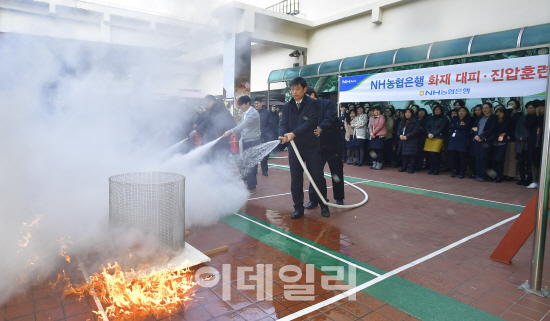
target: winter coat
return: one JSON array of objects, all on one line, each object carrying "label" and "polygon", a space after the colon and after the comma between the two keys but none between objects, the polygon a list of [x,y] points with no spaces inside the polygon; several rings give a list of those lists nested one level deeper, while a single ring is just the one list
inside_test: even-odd
[{"label": "winter coat", "polygon": [[[496,136],[495,136],[493,145],[497,146],[500,145],[505,145],[509,140],[509,136],[514,136],[511,127],[511,121],[510,119],[504,122],[497,122],[496,131]],[[500,134],[505,133],[501,141],[498,140],[500,135]]]},{"label": "winter coat", "polygon": [[283,136],[287,133],[293,133],[295,136],[294,141],[297,147],[300,151],[304,150],[320,148],[319,138],[314,133],[318,122],[319,104],[317,100],[304,95],[299,110],[294,98],[285,104],[283,108],[279,131],[279,136]]},{"label": "winter coat", "polygon": [[467,152],[469,144],[469,136],[473,121],[471,117],[467,116],[461,120],[457,115],[451,119],[449,129],[450,127],[450,133],[448,145],[448,150],[451,150],[463,152]]},{"label": "winter coat", "polygon": [[427,123],[427,126],[426,131],[428,135],[432,134],[434,139],[445,139],[447,132],[448,120],[444,115],[436,116],[435,115],[429,119]]},{"label": "winter coat", "polygon": [[385,137],[387,134],[386,124],[386,120],[385,116],[381,115],[377,117],[370,117],[369,124],[369,132],[375,135],[375,137]]},{"label": "winter coat", "polygon": [[318,125],[321,129],[320,140],[320,145],[322,150],[325,151],[336,148],[340,150],[342,149],[342,143],[343,145],[342,136],[340,130],[340,125],[338,117],[337,108],[335,104],[330,100],[322,99],[318,99],[319,107]]},{"label": "winter coat", "polygon": [[525,121],[524,125],[529,131],[529,136],[527,140],[529,158],[531,162],[540,162],[540,155],[541,151],[543,127],[542,125],[544,122],[544,115],[538,116],[534,114],[530,115],[528,114]]},{"label": "winter coat", "polygon": [[510,120],[510,125],[511,131],[509,137],[509,142],[515,142],[516,140],[514,133],[517,123],[519,120],[523,115],[524,114],[520,111],[514,113],[510,116],[511,122]]},{"label": "winter coat", "polygon": [[[496,129],[498,121],[498,117],[496,115],[492,114],[488,117],[488,118],[485,124],[483,132],[481,135],[477,134],[484,141],[488,141],[490,142],[497,136]],[[479,123],[483,116],[477,120],[477,121],[474,127],[478,127],[478,134],[480,129],[479,127]]]},{"label": "winter coat", "polygon": [[359,139],[366,139],[367,137],[367,130],[368,116],[365,114],[360,114],[362,115],[357,115],[352,121],[351,125],[354,130],[354,136]]},{"label": "winter coat", "polygon": [[[203,121],[195,128],[196,132],[202,135],[204,144],[212,141],[223,135],[227,131],[237,126],[236,123],[230,112],[221,101],[216,100],[211,108],[202,113],[206,114]],[[229,137],[224,137],[217,142],[215,148],[220,148],[229,149]]]},{"label": "winter coat", "polygon": [[515,127],[514,134],[516,144],[515,145],[515,149],[516,153],[521,153],[523,150],[527,150],[528,146],[527,147],[528,138],[529,140],[530,130],[526,127],[525,126],[525,120],[527,119],[527,115],[522,115],[517,122]]},{"label": "winter coat", "polygon": [[387,118],[385,124],[386,132],[386,140],[388,140],[393,139],[395,130],[394,125],[395,125],[395,121],[393,117],[391,116]]},{"label": "winter coat", "polygon": [[[400,145],[399,149],[403,156],[413,156],[417,154],[418,146],[418,138],[420,131],[420,127],[417,119],[413,118],[410,122],[405,128],[401,127],[398,131],[397,136],[403,135],[407,137],[407,140],[400,140]],[[403,120],[402,123],[405,124],[406,120]]]}]

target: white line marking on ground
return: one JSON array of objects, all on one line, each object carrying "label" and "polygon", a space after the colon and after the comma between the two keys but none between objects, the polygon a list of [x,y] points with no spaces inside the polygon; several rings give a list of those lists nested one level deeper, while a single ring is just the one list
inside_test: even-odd
[{"label": "white line marking on ground", "polygon": [[378,277],[381,275],[377,273],[348,261],[341,258],[337,256],[320,249],[312,245],[297,239],[291,236],[281,232],[268,226],[264,225],[242,215],[237,213],[233,213],[236,215],[253,223],[270,230],[279,234],[295,241],[301,244],[311,248],[326,255],[336,259],[356,268],[362,270]]},{"label": "white line marking on ground", "polygon": [[492,230],[493,229],[517,218],[520,214],[514,216],[504,220],[476,233],[466,237],[443,248],[403,266],[386,273],[359,286],[342,293],[331,298],[308,307],[297,312],[280,319],[278,321],[289,321],[322,308],[326,306],[349,296],[363,290],[388,278],[414,266],[434,257],[455,247],[467,241]]},{"label": "white line marking on ground", "polygon": [[[95,302],[101,316],[105,321],[109,321],[101,303],[96,293],[94,288],[92,287],[90,290]],[[87,283],[91,282],[90,281],[89,276],[85,268],[81,259],[77,255],[77,260],[81,271]]]},{"label": "white line marking on ground", "polygon": [[[455,194],[444,192],[415,187],[403,185],[379,181],[356,177],[350,176],[345,175],[345,177],[362,180],[364,182],[372,182],[390,185],[407,188],[425,191],[441,194],[454,196],[472,199],[484,201],[493,203],[516,206],[524,207],[524,205],[515,204],[495,201],[473,197]],[[278,167],[289,168],[289,166],[285,165],[273,164],[269,166]],[[325,177],[326,176],[330,177],[330,173],[325,173]]]}]

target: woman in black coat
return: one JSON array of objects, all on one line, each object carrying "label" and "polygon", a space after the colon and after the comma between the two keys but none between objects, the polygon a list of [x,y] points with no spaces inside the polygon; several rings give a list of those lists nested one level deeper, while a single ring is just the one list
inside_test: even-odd
[{"label": "woman in black coat", "polygon": [[492,145],[493,141],[496,137],[496,131],[498,123],[498,119],[496,115],[492,114],[492,105],[489,103],[484,103],[482,107],[483,116],[478,119],[475,127],[477,131],[477,135],[475,137],[476,151],[477,173],[476,181],[483,182],[488,180],[487,170],[491,154]]},{"label": "woman in black coat", "polygon": [[477,129],[476,125],[478,120],[483,114],[482,109],[482,105],[478,104],[473,108],[472,113],[472,126],[470,130],[470,135],[468,151],[468,164],[469,168],[472,173],[469,177],[471,179],[477,178],[476,157],[476,152],[475,137],[477,134]]},{"label": "woman in black coat", "polygon": [[[425,141],[427,137],[427,126],[429,118],[427,112],[425,108],[420,108],[418,114],[418,125],[420,126],[420,130],[418,138],[418,152],[416,157],[415,166],[415,171],[420,171],[423,167],[425,155],[424,149]],[[429,162],[426,162],[428,168],[429,166]]]},{"label": "woman in black coat", "polygon": [[533,182],[526,187],[531,188],[538,188],[539,174],[540,169],[541,149],[543,143],[544,119],[544,104],[537,100],[530,102],[535,109],[535,113],[533,114],[529,113],[525,121],[524,126],[528,129],[530,133],[527,141],[529,162],[531,163],[532,179]]},{"label": "woman in black coat", "polygon": [[526,109],[528,114],[520,117],[515,127],[515,149],[517,161],[518,169],[520,176],[520,180],[515,184],[518,185],[528,186],[531,184],[532,180],[531,164],[529,160],[528,153],[528,142],[530,134],[530,130],[524,126],[527,118],[530,114],[535,115],[535,108],[531,101],[526,105]]},{"label": "woman in black coat", "polygon": [[402,168],[398,171],[403,173],[410,162],[410,168],[408,173],[414,173],[415,165],[415,160],[417,152],[418,146],[418,137],[420,130],[418,123],[413,110],[407,109],[404,113],[405,117],[401,122],[398,134],[399,134],[400,144],[399,148],[401,152],[402,156]]},{"label": "woman in black coat", "polygon": [[[433,110],[433,116],[428,120],[427,131],[426,129],[428,138],[433,139],[437,139],[444,140],[447,132],[448,121],[447,117],[443,114],[443,109],[440,105],[436,105]],[[427,152],[430,165],[430,170],[428,174],[438,175],[439,174],[441,159],[440,150],[435,152]]]},{"label": "woman in black coat", "polygon": [[518,171],[518,167],[515,148],[515,143],[516,141],[514,133],[518,120],[523,116],[523,112],[520,104],[518,100],[514,99],[510,99],[507,104],[507,111],[510,117],[511,134],[508,136],[508,140],[506,152],[506,156],[504,165],[504,169],[503,180],[511,181],[515,179]]},{"label": "woman in black coat", "polygon": [[509,114],[504,107],[505,106],[500,105],[496,109],[495,113],[498,118],[498,121],[496,131],[496,136],[493,143],[492,157],[493,163],[493,168],[496,172],[496,176],[494,182],[498,183],[502,182],[504,173],[504,162],[506,158],[506,153],[508,140],[510,135],[513,136],[511,128],[511,122],[509,118]]},{"label": "woman in black coat", "polygon": [[448,157],[450,161],[451,177],[455,177],[458,171],[459,178],[464,178],[467,164],[467,158],[469,143],[470,130],[472,126],[472,120],[466,107],[460,107],[458,111],[458,116],[451,119],[449,129],[450,127],[450,133],[447,152],[448,152]]}]

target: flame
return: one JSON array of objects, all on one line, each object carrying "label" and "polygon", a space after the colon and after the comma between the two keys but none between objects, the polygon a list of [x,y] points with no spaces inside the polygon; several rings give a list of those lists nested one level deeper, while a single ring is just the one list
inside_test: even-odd
[{"label": "flame", "polygon": [[142,268],[137,273],[133,269],[129,272],[124,272],[116,261],[114,265],[102,266],[102,272],[90,276],[90,282],[75,288],[70,287],[66,294],[74,293],[82,296],[94,290],[102,303],[106,306],[105,311],[108,318],[138,319],[152,314],[157,315],[167,312],[171,314],[181,308],[185,302],[194,299],[194,294],[191,289],[197,284],[192,281],[192,272],[187,268],[178,268],[170,270],[153,270],[150,274],[146,274]]},{"label": "flame", "polygon": [[[23,222],[22,227],[21,225],[20,232],[23,233],[27,232],[27,236],[23,236],[24,241],[20,240],[18,243],[19,246],[24,248],[27,247],[30,242],[31,235],[30,230],[34,225],[35,225],[42,219],[43,215],[36,215],[35,219],[29,224]],[[21,249],[16,253],[20,253],[23,249]]]},{"label": "flame", "polygon": [[[69,264],[71,261],[71,260],[69,256],[67,255],[67,251],[68,247],[65,242],[63,238],[61,238],[57,241],[60,245],[60,255],[65,258],[65,259]],[[69,239],[69,243],[73,243],[70,241]]]}]

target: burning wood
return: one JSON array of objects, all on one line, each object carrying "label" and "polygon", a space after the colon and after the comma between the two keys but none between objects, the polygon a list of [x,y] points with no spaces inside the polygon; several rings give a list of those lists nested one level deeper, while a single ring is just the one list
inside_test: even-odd
[{"label": "burning wood", "polygon": [[195,299],[192,290],[196,283],[192,281],[192,272],[187,268],[177,268],[169,270],[160,270],[145,274],[144,270],[124,272],[118,263],[102,268],[102,272],[91,275],[89,283],[67,290],[65,294],[76,294],[82,296],[90,294],[93,288],[101,301],[105,306],[105,312],[108,318],[138,319],[152,314],[157,315],[165,313],[171,314],[181,308],[185,302]]}]

